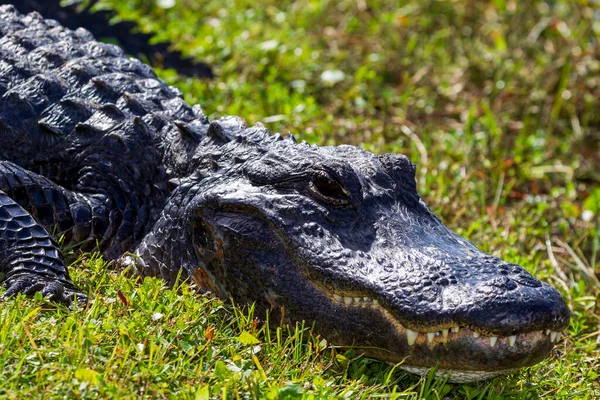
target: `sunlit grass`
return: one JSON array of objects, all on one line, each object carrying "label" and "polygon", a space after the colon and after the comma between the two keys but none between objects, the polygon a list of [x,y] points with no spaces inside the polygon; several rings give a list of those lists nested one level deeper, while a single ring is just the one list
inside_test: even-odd
[{"label": "sunlit grass", "polygon": [[[473,385],[451,384],[431,377],[420,379],[402,372],[396,366],[365,358],[351,351],[335,348],[313,332],[309,326],[270,326],[246,307],[241,309],[210,296],[198,295],[186,283],[170,290],[157,279],[138,280],[115,271],[97,256],[91,255],[73,267],[74,278],[92,298],[86,308],[71,310],[47,302],[39,296],[32,299],[22,297],[6,302],[0,313],[2,324],[0,362],[2,378],[2,394],[12,398],[22,398],[26,395],[60,397],[147,397],[205,398],[207,393],[220,398],[339,398],[368,398],[381,395],[400,398],[441,398],[446,395],[456,398],[532,398],[545,392],[564,396],[578,393],[584,397],[593,393],[596,366],[594,337],[579,344],[574,338],[584,337],[586,316],[577,316],[571,330],[571,339],[561,343],[546,362],[515,375]],[[583,313],[594,300],[585,295],[572,300],[571,306]]]}]

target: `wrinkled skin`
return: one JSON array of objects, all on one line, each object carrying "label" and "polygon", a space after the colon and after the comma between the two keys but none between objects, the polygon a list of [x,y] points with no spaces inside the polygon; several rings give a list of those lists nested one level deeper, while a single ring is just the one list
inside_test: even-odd
[{"label": "wrinkled skin", "polygon": [[318,147],[271,135],[263,126],[249,127],[236,116],[210,123],[199,107],[190,108],[175,89],[169,87],[137,60],[125,58],[118,48],[97,43],[84,31],[72,32],[36,16],[22,17],[9,7],[0,7],[0,60],[12,68],[0,68],[0,140],[5,141],[0,153],[0,265],[9,294],[41,291],[59,301],[86,300],[71,282],[59,251],[48,230],[85,250],[98,248],[105,257],[146,276],[158,276],[173,284],[179,275],[192,281],[200,288],[243,304],[255,303],[262,316],[267,312],[277,321],[307,321],[334,344],[352,346],[368,355],[400,363],[411,372],[424,373],[427,367],[438,366],[456,381],[484,379],[538,362],[546,356],[569,320],[569,311],[557,291],[535,279],[522,268],[486,254],[445,227],[416,193],[415,167],[404,155],[375,155],[352,146]]}]

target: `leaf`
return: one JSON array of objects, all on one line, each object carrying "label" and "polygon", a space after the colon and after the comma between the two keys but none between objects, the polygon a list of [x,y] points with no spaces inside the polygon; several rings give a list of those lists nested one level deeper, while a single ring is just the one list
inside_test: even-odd
[{"label": "leaf", "polygon": [[120,324],[118,328],[119,330],[119,334],[123,336],[125,336],[129,335],[129,331],[126,325],[124,324]]},{"label": "leaf", "polygon": [[210,325],[205,329],[204,334],[204,335],[208,342],[212,341],[214,339],[215,329],[214,325]]},{"label": "leaf", "polygon": [[336,361],[341,365],[344,366],[348,364],[349,362],[348,358],[341,354],[336,354],[335,357]]},{"label": "leaf", "polygon": [[583,205],[583,209],[589,211],[590,211],[595,214],[600,214],[600,187],[596,187],[590,194],[584,202]]},{"label": "leaf", "polygon": [[194,346],[188,342],[184,340],[180,340],[179,343],[180,347],[187,353],[191,350],[192,350]]},{"label": "leaf", "polygon": [[217,361],[214,368],[216,378],[222,381],[222,380],[226,379],[227,376],[229,376],[229,371],[225,365],[223,361]]},{"label": "leaf", "polygon": [[247,331],[243,331],[237,338],[238,341],[243,344],[250,345],[254,345],[260,343],[260,341]]},{"label": "leaf", "polygon": [[41,307],[37,307],[23,317],[21,321],[22,321],[22,323],[28,322],[31,318],[33,321],[33,319],[38,313],[41,309]]},{"label": "leaf", "polygon": [[86,382],[93,384],[97,384],[98,383],[98,379],[99,373],[94,370],[85,368],[81,368],[76,370],[74,375],[78,380]]},{"label": "leaf", "polygon": [[201,386],[196,392],[195,396],[195,400],[209,400],[210,393],[209,389],[209,385],[203,385],[205,386]]},{"label": "leaf", "polygon": [[125,296],[120,290],[119,289],[117,293],[120,300],[125,306],[129,306],[130,305],[127,300]]},{"label": "leaf", "polygon": [[255,317],[252,322],[252,331],[251,331],[253,335],[256,333],[257,328],[260,321],[258,317]]},{"label": "leaf", "polygon": [[302,398],[303,396],[303,391],[299,384],[289,384],[288,385],[280,389],[278,395],[279,395],[279,399],[295,399]]},{"label": "leaf", "polygon": [[154,312],[151,317],[153,321],[157,321],[163,318],[164,314],[163,314],[159,312]]}]

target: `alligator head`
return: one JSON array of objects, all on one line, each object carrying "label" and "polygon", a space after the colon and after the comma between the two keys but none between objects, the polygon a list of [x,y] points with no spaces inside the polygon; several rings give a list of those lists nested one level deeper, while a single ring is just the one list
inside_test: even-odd
[{"label": "alligator head", "polygon": [[[268,310],[276,321],[306,321],[313,324],[318,332],[337,345],[352,346],[367,355],[401,364],[407,370],[421,374],[431,367],[438,366],[441,373],[451,372],[451,381],[464,382],[488,378],[537,363],[547,356],[559,334],[569,323],[569,310],[557,291],[534,278],[523,268],[482,252],[465,239],[446,228],[425,204],[416,191],[415,167],[404,155],[374,155],[353,146],[317,147],[286,140],[270,140],[267,145],[252,145],[241,140],[232,141],[207,163],[205,155],[197,165],[212,165],[211,172],[198,173],[183,181],[173,195],[170,205],[157,224],[160,234],[146,241],[137,252],[143,264],[157,259],[153,252],[176,254],[167,264],[181,265],[200,286],[241,303],[255,303],[258,309]],[[173,272],[167,267],[161,267],[164,278]]]}]

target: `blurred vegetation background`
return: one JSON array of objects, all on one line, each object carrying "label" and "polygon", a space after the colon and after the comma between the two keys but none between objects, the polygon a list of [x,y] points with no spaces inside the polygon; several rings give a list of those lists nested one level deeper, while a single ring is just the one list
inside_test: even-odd
[{"label": "blurred vegetation background", "polygon": [[[449,182],[468,171],[487,194],[484,202],[493,204],[500,175],[508,186],[501,191],[511,199],[524,199],[529,195],[556,198],[566,194],[567,203],[559,202],[568,217],[580,217],[585,209],[598,214],[600,178],[600,61],[599,57],[600,11],[594,2],[534,1],[307,1],[287,2],[253,1],[143,0],[121,1],[101,0],[97,7],[118,10],[117,19],[137,20],[142,31],[155,33],[155,41],[168,41],[184,53],[205,61],[214,68],[217,78],[212,81],[179,80],[173,72],[162,75],[182,89],[190,102],[202,104],[209,115],[241,114],[251,122],[264,121],[274,131],[291,131],[309,141],[323,144],[352,143],[380,152],[387,151],[410,153],[425,175],[422,188],[429,198],[439,183],[426,181],[442,173]],[[557,186],[564,187],[568,192],[556,193]]]},{"label": "blurred vegetation background", "polygon": [[[291,332],[286,341],[277,340],[237,308],[215,323],[213,311],[225,312],[219,301],[204,299],[200,309],[209,316],[198,319],[181,308],[173,318],[202,333],[212,326],[214,336],[174,333],[145,317],[134,317],[138,311],[110,309],[110,317],[127,321],[130,339],[104,337],[102,346],[119,346],[135,354],[135,335],[147,339],[163,332],[175,354],[166,352],[153,361],[134,356],[123,369],[130,372],[118,378],[93,358],[84,363],[104,378],[83,389],[67,387],[66,392],[77,396],[137,393],[130,381],[145,385],[143,395],[156,396],[267,398],[385,397],[398,398],[597,398],[600,349],[600,3],[596,1],[435,0],[405,1],[378,0],[284,1],[262,0],[98,0],[93,9],[111,11],[111,22],[134,21],[140,31],[152,34],[154,42],[167,42],[184,55],[208,63],[216,76],[211,80],[184,77],[169,69],[157,71],[162,78],[181,89],[189,102],[201,104],[208,116],[241,115],[251,123],[262,121],[274,132],[293,132],[297,138],[324,145],[351,143],[375,152],[406,153],[417,166],[420,194],[449,227],[473,241],[478,247],[522,266],[559,289],[574,312],[569,331],[547,361],[512,377],[474,385],[454,385],[406,375],[394,367],[328,346],[304,330]],[[155,296],[151,307],[146,299],[161,282],[132,286],[118,272],[108,285],[93,256],[75,270],[76,282],[89,282],[90,297],[114,298],[117,290],[131,291],[145,307],[161,310],[168,322],[169,307],[196,296],[183,289],[183,298]],[[159,377],[143,369],[155,364],[184,366]],[[263,347],[253,354],[237,335],[250,332]],[[184,364],[176,350],[194,345],[200,350]],[[88,382],[81,372],[75,383]],[[34,350],[24,348],[20,359]]]}]

